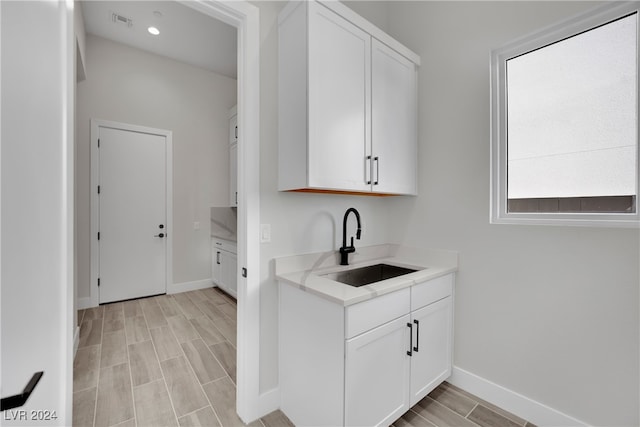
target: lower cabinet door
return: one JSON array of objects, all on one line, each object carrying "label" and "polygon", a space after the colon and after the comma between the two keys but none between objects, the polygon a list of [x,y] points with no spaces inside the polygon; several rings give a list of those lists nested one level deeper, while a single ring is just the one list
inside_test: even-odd
[{"label": "lower cabinet door", "polygon": [[237,298],[237,255],[230,252],[224,251],[220,251],[221,265],[220,281],[222,284],[225,290],[233,296]]},{"label": "lower cabinet door", "polygon": [[414,334],[413,345],[414,346],[411,359],[411,395],[410,406],[413,406],[435,388],[451,374],[452,323],[452,299],[450,296],[412,312],[411,319]]},{"label": "lower cabinet door", "polygon": [[408,326],[411,317],[407,315],[371,330],[346,341],[345,380],[345,426],[388,426],[409,409],[409,390],[411,357],[407,353],[410,349],[411,330]]}]

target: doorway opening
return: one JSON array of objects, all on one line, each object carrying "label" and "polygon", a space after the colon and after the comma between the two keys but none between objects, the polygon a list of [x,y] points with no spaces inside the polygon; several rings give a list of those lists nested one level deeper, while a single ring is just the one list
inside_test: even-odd
[{"label": "doorway opening", "polygon": [[[238,267],[237,276],[238,280],[237,351],[237,412],[245,422],[253,421],[278,406],[271,393],[267,398],[260,395],[259,382],[259,268],[260,264],[259,229],[259,70],[259,9],[245,1],[230,2],[214,1],[205,1],[179,2],[208,17],[216,19],[235,27],[237,31],[237,112],[239,124],[238,161]],[[90,302],[96,306],[98,302],[95,282],[91,284]],[[174,254],[179,249],[174,246]],[[178,190],[174,187],[174,196]]]}]

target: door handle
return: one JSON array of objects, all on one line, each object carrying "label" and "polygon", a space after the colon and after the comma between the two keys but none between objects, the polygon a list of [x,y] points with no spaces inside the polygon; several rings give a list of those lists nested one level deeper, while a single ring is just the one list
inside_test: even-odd
[{"label": "door handle", "polygon": [[406,324],[410,331],[410,343],[409,350],[406,352],[408,356],[412,356],[413,342],[413,336],[412,327],[412,323],[408,323]]},{"label": "door handle", "polygon": [[26,402],[45,372],[41,371],[40,372],[36,372],[20,394],[4,398],[1,399],[0,406],[0,411],[8,410],[23,406]]},{"label": "door handle", "polygon": [[165,236],[165,234],[163,233],[159,233],[158,235],[154,235],[154,237],[164,238]]},{"label": "door handle", "polygon": [[419,322],[417,319],[413,319],[415,320],[413,321],[416,326],[416,346],[413,347],[413,351],[418,352],[419,352]]}]

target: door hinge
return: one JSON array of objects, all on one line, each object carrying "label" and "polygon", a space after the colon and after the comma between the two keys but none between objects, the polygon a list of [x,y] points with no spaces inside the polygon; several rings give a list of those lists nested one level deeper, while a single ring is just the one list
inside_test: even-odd
[{"label": "door hinge", "polygon": [[242,277],[246,278],[247,276],[247,268],[244,268],[243,266],[242,271]]},{"label": "door hinge", "polygon": [[97,281],[97,286],[100,287],[100,278],[98,278]]},{"label": "door hinge", "polygon": [[101,190],[101,188],[99,184],[97,187],[97,193],[100,194]]},{"label": "door hinge", "polygon": [[98,232],[97,235],[97,239],[100,240],[100,232]]}]

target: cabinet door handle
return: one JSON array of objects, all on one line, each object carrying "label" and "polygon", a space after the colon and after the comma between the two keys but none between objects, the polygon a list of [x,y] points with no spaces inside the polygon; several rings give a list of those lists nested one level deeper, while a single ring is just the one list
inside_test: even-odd
[{"label": "cabinet door handle", "polygon": [[372,183],[371,179],[372,171],[372,161],[371,163],[372,156],[368,155],[370,156],[366,156],[365,161],[365,181],[368,186]]},{"label": "cabinet door handle", "polygon": [[380,184],[379,183],[379,157],[375,156],[377,157],[374,157],[374,161],[376,164],[376,173],[375,180],[373,184],[376,185]]},{"label": "cabinet door handle", "polygon": [[220,264],[220,253],[221,255],[220,251],[217,251],[216,256],[216,263],[219,264]]},{"label": "cabinet door handle", "polygon": [[416,326],[416,346],[413,347],[413,351],[418,352],[419,352],[419,322],[417,319],[413,319],[415,320],[413,321]]},{"label": "cabinet door handle", "polygon": [[413,336],[412,327],[412,323],[408,323],[406,324],[410,331],[410,343],[409,350],[406,352],[408,356],[412,356],[413,342]]}]

